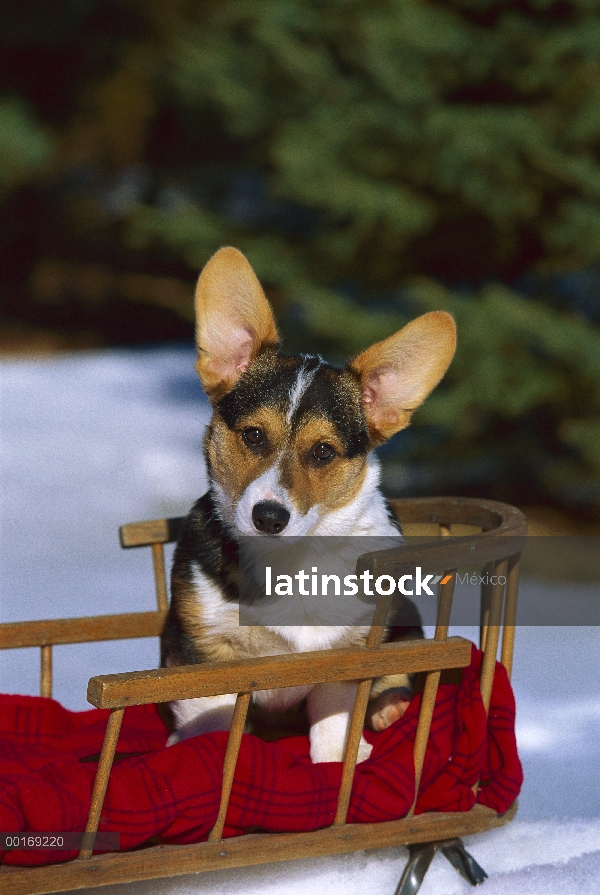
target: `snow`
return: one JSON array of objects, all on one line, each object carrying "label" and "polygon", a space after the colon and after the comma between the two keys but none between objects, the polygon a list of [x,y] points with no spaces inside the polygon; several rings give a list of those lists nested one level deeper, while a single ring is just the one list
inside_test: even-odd
[{"label": "snow", "polygon": [[[211,412],[193,371],[193,349],[166,347],[157,349],[100,351],[35,360],[6,360],[0,363],[1,491],[0,610],[2,622],[150,609],[153,605],[151,562],[147,551],[121,551],[116,531],[123,522],[184,514],[207,486],[200,443]],[[483,891],[491,895],[562,895],[566,891],[587,895],[598,891],[600,865],[600,635],[596,627],[519,628],[513,676],[518,708],[517,733],[526,777],[516,821],[501,829],[467,839],[467,846],[489,875]],[[321,895],[362,893],[366,884],[379,893],[394,893],[407,853],[399,848],[111,887],[110,895],[158,895],[164,893],[272,893],[296,895],[318,886]],[[95,674],[156,667],[157,647],[152,641],[138,640],[55,648],[55,697],[71,709],[84,709],[87,680]],[[39,686],[39,655],[35,649],[0,653],[0,682],[4,692],[36,693]],[[420,891],[424,895],[457,895],[471,890],[442,856],[436,856]],[[547,587],[549,598],[560,599],[577,593],[577,584]],[[541,583],[524,581],[521,588],[539,588]],[[473,628],[454,631],[476,638]]]}]

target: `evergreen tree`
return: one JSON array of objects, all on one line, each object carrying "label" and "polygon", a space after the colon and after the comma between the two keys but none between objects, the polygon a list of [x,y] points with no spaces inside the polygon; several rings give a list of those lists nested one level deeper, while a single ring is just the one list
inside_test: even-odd
[{"label": "evergreen tree", "polygon": [[[324,349],[352,353],[404,323],[409,312],[444,306],[457,316],[460,349],[447,383],[422,410],[417,420],[445,431],[436,455],[489,470],[494,481],[512,483],[501,495],[525,499],[541,489],[560,501],[591,504],[600,501],[600,335],[592,325],[498,286],[485,285],[458,298],[438,283],[413,280],[424,273],[448,286],[499,279],[511,282],[527,267],[572,269],[600,261],[600,80],[600,4],[581,0],[570,2],[497,3],[486,0],[360,2],[356,0],[262,2],[240,0],[201,10],[196,26],[189,20],[173,42],[167,72],[190,118],[214,120],[243,148],[243,161],[254,180],[255,205],[205,201],[187,204],[176,213],[144,208],[135,220],[136,239],[160,238],[196,267],[223,241],[241,246],[284,308],[294,308],[292,331],[300,321]],[[292,223],[302,209],[309,210],[300,239]],[[411,455],[416,461],[425,443],[418,437]]]},{"label": "evergreen tree", "polygon": [[[600,300],[592,290],[582,318],[548,286],[557,271],[595,270],[600,263],[600,2],[585,0],[228,0],[218,3],[87,0],[57,0],[50,22],[42,4],[29,30],[14,15],[3,38],[12,55],[39,48],[30,58],[70,59],[52,116],[27,85],[23,98],[8,65],[3,109],[13,116],[15,137],[0,142],[17,162],[4,191],[46,165],[54,131],[56,151],[53,173],[64,198],[43,247],[45,254],[93,257],[97,251],[108,266],[193,275],[220,244],[231,243],[245,251],[274,301],[290,349],[313,347],[333,356],[356,352],[425,309],[446,308],[458,318],[459,350],[446,381],[417,415],[412,433],[401,434],[393,449],[414,465],[429,464],[416,490],[483,490],[514,501],[545,498],[594,507],[600,506],[600,333]],[[129,278],[129,293],[193,319],[187,290]],[[73,170],[86,171],[92,187],[71,187]]]}]

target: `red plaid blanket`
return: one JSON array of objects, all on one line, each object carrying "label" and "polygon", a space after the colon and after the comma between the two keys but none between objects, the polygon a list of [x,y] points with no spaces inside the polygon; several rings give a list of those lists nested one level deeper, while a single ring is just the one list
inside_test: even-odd
[{"label": "red plaid blanket", "polygon": [[[99,830],[120,832],[122,849],[134,848],[154,836],[167,843],[190,843],[206,838],[217,817],[227,733],[220,732],[196,737],[166,749],[167,731],[153,705],[127,708],[117,748],[119,759],[113,767]],[[5,832],[63,832],[84,830],[97,764],[80,760],[100,751],[108,715],[106,709],[71,713],[53,700],[35,697],[0,695],[0,831]],[[466,811],[474,805],[473,783],[482,780],[476,800],[503,813],[518,795],[523,778],[514,735],[515,708],[513,696],[504,667],[497,665],[487,725],[478,680],[482,654],[473,647],[471,665],[464,670],[461,684],[442,684],[439,688],[416,811]],[[340,763],[311,764],[306,736],[268,743],[249,735],[243,735],[224,835],[233,836],[258,828],[269,831],[308,831],[332,824],[342,772]],[[348,822],[376,822],[401,818],[410,808],[414,795],[414,771],[412,753],[420,701],[416,695],[403,718],[382,733],[364,732],[374,747],[371,757],[356,768]],[[75,857],[71,852],[6,851],[2,859],[9,864],[40,864]]]}]

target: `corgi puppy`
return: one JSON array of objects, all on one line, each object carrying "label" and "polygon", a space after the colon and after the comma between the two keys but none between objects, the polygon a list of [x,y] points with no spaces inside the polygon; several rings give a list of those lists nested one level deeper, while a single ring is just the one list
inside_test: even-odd
[{"label": "corgi puppy", "polygon": [[[203,443],[211,488],[190,511],[173,559],[171,603],[162,638],[162,665],[167,666],[223,661],[321,649],[365,645],[369,625],[239,625],[237,548],[241,537],[272,539],[321,535],[399,537],[400,528],[379,488],[379,465],[371,450],[408,425],[412,414],[442,378],[455,352],[456,332],[453,318],[445,312],[429,312],[354,358],[345,369],[336,369],[315,355],[286,356],[279,351],[279,337],[270,307],[251,265],[236,248],[220,248],[200,274],[195,296],[197,357],[196,369],[214,412]],[[305,700],[310,728],[310,754],[313,762],[341,761],[357,685],[351,681],[255,692],[252,700],[265,712],[287,711]],[[233,694],[178,701],[170,704],[175,727],[168,744],[205,732],[229,729],[235,701]],[[410,697],[406,675],[374,682],[368,720],[373,729],[382,729],[401,716]],[[415,606],[413,616],[390,632],[391,638],[423,636]],[[368,758],[371,748],[363,738],[358,761]]]}]

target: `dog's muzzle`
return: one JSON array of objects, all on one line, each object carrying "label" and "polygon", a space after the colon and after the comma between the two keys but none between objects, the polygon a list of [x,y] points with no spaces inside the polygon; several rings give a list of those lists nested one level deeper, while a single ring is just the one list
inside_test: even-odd
[{"label": "dog's muzzle", "polygon": [[263,501],[258,503],[253,507],[252,514],[252,521],[257,531],[269,534],[279,534],[284,530],[288,523],[290,518],[290,514],[284,506],[274,501]]}]

